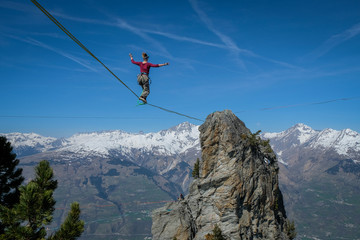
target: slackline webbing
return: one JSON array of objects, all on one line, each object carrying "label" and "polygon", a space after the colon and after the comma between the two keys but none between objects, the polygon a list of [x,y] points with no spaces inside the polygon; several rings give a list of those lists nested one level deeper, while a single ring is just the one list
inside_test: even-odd
[{"label": "slackline webbing", "polygon": [[[140,97],[128,86],[115,74],[99,59],[88,49],[74,36],[58,21],[44,8],[35,0],[30,0],[53,22],[66,34],[76,43],[84,50],[96,60],[107,70],[120,82],[130,91],[138,98]],[[172,113],[192,119],[203,122],[204,120],[199,119],[188,115],[184,114],[171,110],[155,105],[147,103],[147,105]]]}]

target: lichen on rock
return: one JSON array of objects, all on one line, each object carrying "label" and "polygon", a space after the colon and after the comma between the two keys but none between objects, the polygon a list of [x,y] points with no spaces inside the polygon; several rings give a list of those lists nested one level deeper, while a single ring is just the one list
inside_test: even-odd
[{"label": "lichen on rock", "polygon": [[203,240],[207,234],[211,233],[215,225],[220,228],[224,237],[231,240],[244,239],[288,239],[286,233],[286,215],[278,180],[278,173],[279,169],[275,154],[269,150],[269,146],[250,132],[243,122],[239,119],[229,110],[212,113],[200,127],[200,138],[202,153],[202,158],[199,165],[199,178],[194,179],[190,186],[189,193],[184,200],[171,203],[154,211],[153,216],[152,234],[154,240],[171,240],[175,238],[179,240]]}]

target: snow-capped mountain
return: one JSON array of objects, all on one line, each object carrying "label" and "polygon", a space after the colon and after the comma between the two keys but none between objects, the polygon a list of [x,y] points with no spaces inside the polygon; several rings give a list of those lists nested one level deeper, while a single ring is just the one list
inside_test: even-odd
[{"label": "snow-capped mountain", "polygon": [[298,124],[280,133],[265,133],[261,136],[266,139],[270,139],[270,143],[274,150],[280,158],[280,162],[284,151],[288,151],[295,148],[303,148],[322,151],[333,151],[342,156],[352,158],[356,162],[360,156],[360,134],[350,129],[345,129],[340,131],[332,129],[325,129],[321,131],[315,130],[304,124]]},{"label": "snow-capped mountain", "polygon": [[31,156],[36,159],[47,159],[57,161],[91,161],[96,158],[109,159],[117,159],[129,161],[146,168],[159,174],[163,175],[186,188],[190,181],[190,173],[192,166],[200,152],[199,135],[198,126],[185,122],[168,129],[153,133],[130,133],[119,130],[87,133],[79,133],[64,139],[60,139],[44,137],[36,134],[22,134],[18,133],[8,134],[0,134],[6,136],[8,140],[12,143],[13,149],[19,158],[29,157]]},{"label": "snow-capped mountain", "polygon": [[18,133],[0,134],[5,135],[12,144],[14,151],[19,157],[48,151],[73,153],[79,155],[83,154],[100,155],[111,155],[115,151],[124,154],[131,154],[135,149],[144,152],[151,152],[156,155],[176,155],[185,153],[194,147],[199,150],[199,137],[198,126],[185,122],[167,130],[163,130],[155,133],[128,133],[120,130],[86,133],[79,133],[65,139],[58,139],[50,137],[46,137],[33,133]]},{"label": "snow-capped mountain", "polygon": [[30,155],[42,152],[45,152],[55,148],[60,144],[61,140],[51,137],[45,137],[35,133],[20,133],[16,132],[16,133],[0,134],[1,135],[6,136],[6,137],[11,143],[15,153],[19,156],[23,156]]},{"label": "snow-capped mountain", "polygon": [[351,155],[351,151],[360,151],[360,134],[350,129],[346,129],[341,131],[330,129],[325,129],[315,136],[309,144],[310,147],[315,148],[334,149],[338,153],[342,155]]},{"label": "snow-capped mountain", "polygon": [[25,147],[23,146],[30,147],[36,147],[41,148],[45,150],[50,148],[52,147],[52,143],[58,139],[50,137],[45,137],[35,133],[10,133],[8,134],[1,134],[4,135],[11,141],[13,146],[20,147]]},{"label": "snow-capped mountain", "polygon": [[262,137],[276,141],[280,141],[283,143],[289,143],[297,145],[305,143],[315,135],[318,133],[310,127],[304,124],[300,123],[284,131],[277,133],[264,133]]},{"label": "snow-capped mountain", "polygon": [[85,133],[77,134],[67,139],[65,144],[56,151],[67,151],[79,153],[81,152],[86,153],[92,152],[93,154],[108,155],[113,151],[120,151],[124,154],[130,154],[134,149],[138,149],[144,152],[151,152],[156,155],[177,155],[185,152],[194,147],[199,146],[199,137],[198,126],[185,122],[173,128],[154,133],[129,133],[121,131],[96,132],[92,133]]},{"label": "snow-capped mountain", "polygon": [[[326,129],[319,131],[303,124],[298,124],[289,129],[278,133],[264,133],[262,137],[270,139],[270,143],[277,155],[280,163],[279,178],[284,196],[284,201],[286,204],[286,210],[289,217],[294,219],[298,222],[306,223],[306,227],[300,226],[296,228],[301,238],[322,239],[328,238],[335,239],[343,238],[346,233],[349,239],[355,239],[354,236],[358,235],[356,228],[344,227],[344,224],[340,224],[350,219],[350,221],[357,221],[359,205],[358,201],[353,199],[359,199],[360,195],[359,189],[360,179],[360,134],[349,129],[340,130]],[[330,226],[317,223],[324,222],[324,219],[337,219],[337,221],[331,223]],[[327,232],[325,236],[322,232]]]},{"label": "snow-capped mountain", "polygon": [[[73,154],[77,157],[93,155],[101,156],[120,155],[132,157],[138,156],[135,152],[147,153],[152,155],[171,156],[186,154],[190,151],[197,152],[198,156],[200,151],[198,126],[185,122],[168,129],[153,133],[130,133],[119,130],[87,133],[79,133],[65,139],[58,139],[50,137],[46,137],[33,133],[18,133],[0,134],[5,135],[12,144],[15,153],[20,157],[31,155],[37,153],[49,152],[58,153],[64,152]],[[284,131],[276,133],[263,133],[262,137],[266,139],[270,139],[270,144],[278,155],[281,163],[281,157],[284,151],[288,151],[299,147],[324,151],[332,150],[345,157],[351,158],[355,161],[359,161],[360,145],[360,134],[350,129],[345,129],[340,131],[331,129],[315,130],[304,124],[300,123]]]}]

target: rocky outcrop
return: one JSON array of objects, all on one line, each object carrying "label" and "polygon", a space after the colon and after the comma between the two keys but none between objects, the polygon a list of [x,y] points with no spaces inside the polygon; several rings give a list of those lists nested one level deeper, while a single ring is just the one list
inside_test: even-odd
[{"label": "rocky outcrop", "polygon": [[252,134],[242,121],[237,118],[231,111],[227,110],[221,112],[216,112],[208,116],[204,124],[199,127],[202,152],[202,158],[200,162],[199,178],[195,179],[190,186],[189,193],[184,200],[171,203],[153,212],[153,219],[152,232],[154,240],[171,240],[175,239],[182,240],[192,239],[197,240],[204,240],[206,235],[211,233],[216,225],[220,228],[224,237],[231,240],[242,239],[288,239],[286,233],[286,216],[278,181],[278,166],[275,155],[267,142],[260,139],[256,134]]}]

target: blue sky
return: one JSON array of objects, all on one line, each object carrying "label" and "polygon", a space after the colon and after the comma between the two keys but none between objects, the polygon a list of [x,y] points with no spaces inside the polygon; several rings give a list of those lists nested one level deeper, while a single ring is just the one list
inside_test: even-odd
[{"label": "blue sky", "polygon": [[[315,129],[333,128],[338,129],[350,128],[360,132],[360,1],[306,1],[218,1],[212,0],[166,1],[56,0],[49,1],[39,0],[40,4],[46,9],[132,89],[140,94],[141,90],[136,81],[139,68],[131,63],[128,54],[132,52],[135,60],[140,61],[142,51],[147,52],[152,63],[170,62],[169,66],[151,70],[151,91],[148,102],[201,119],[214,111],[230,109],[253,131],[281,131],[301,122]],[[119,129],[131,132],[146,131],[159,131],[188,120],[196,125],[202,123],[147,106],[138,106],[136,97],[67,36],[29,1],[11,0],[1,0],[0,5],[0,102],[0,132],[36,132],[47,136],[66,137],[77,132]]]}]

